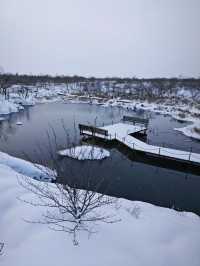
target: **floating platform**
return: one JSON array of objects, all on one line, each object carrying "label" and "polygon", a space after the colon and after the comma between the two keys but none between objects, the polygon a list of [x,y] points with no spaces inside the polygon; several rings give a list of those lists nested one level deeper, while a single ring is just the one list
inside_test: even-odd
[{"label": "floating platform", "polygon": [[79,127],[81,135],[91,136],[109,141],[117,141],[131,149],[137,151],[148,154],[152,156],[157,156],[173,160],[181,161],[185,163],[196,164],[200,166],[200,154],[179,150],[169,148],[150,145],[138,139],[133,135],[140,134],[146,134],[147,127],[141,124],[129,124],[120,122],[115,124],[102,127],[96,127],[85,125],[80,124]]}]

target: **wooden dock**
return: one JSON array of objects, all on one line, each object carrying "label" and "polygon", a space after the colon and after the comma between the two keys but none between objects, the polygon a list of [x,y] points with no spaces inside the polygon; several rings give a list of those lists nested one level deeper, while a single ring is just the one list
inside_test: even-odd
[{"label": "wooden dock", "polygon": [[200,154],[179,150],[169,148],[150,145],[140,140],[133,135],[138,134],[145,134],[147,129],[145,125],[135,123],[131,124],[123,123],[122,122],[102,127],[96,127],[83,125],[79,125],[80,134],[88,136],[91,136],[109,141],[113,141],[114,140],[119,142],[131,149],[137,151],[155,156],[157,156],[177,161],[181,161],[185,163],[191,163],[200,165]]}]

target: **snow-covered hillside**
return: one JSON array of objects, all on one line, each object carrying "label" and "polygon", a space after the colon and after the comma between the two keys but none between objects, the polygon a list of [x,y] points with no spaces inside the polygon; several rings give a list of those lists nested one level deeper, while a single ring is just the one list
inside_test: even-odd
[{"label": "snow-covered hillside", "polygon": [[[126,200],[119,200],[118,204],[118,208],[105,208],[105,212],[114,212],[121,221],[111,224],[99,224],[97,233],[88,238],[88,234],[84,232],[79,232],[79,238],[80,242],[79,246],[74,246],[70,237],[67,233],[51,231],[47,225],[28,223],[23,219],[36,220],[40,219],[44,209],[43,207],[33,207],[17,199],[18,197],[27,199],[30,201],[35,201],[35,195],[24,190],[18,183],[19,173],[12,166],[16,162],[16,158],[10,159],[14,162],[8,165],[5,161],[0,161],[0,208],[1,212],[0,227],[1,228],[0,241],[5,243],[4,252],[0,259],[0,265],[5,266],[15,265],[16,266],[42,266],[46,265],[51,266],[59,265],[88,266],[100,266],[104,265],[115,266],[128,265],[141,266],[151,265],[158,266],[199,266],[200,262],[200,255],[199,251],[200,241],[200,218],[196,215],[192,213],[180,212],[173,210],[154,206],[150,204],[139,202],[133,202]],[[26,169],[27,163],[22,161],[20,165]],[[51,190],[55,190],[55,184],[49,184]]]}]

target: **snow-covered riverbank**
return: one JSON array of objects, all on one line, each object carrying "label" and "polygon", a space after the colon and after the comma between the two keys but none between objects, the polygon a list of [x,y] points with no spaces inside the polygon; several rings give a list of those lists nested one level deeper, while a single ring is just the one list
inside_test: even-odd
[{"label": "snow-covered riverbank", "polygon": [[175,130],[180,132],[186,136],[187,136],[194,139],[200,140],[200,122],[195,122],[191,125],[189,125],[185,127],[181,128],[175,128]]},{"label": "snow-covered riverbank", "polygon": [[63,87],[64,86],[59,86],[55,87],[51,86],[51,87],[45,89],[35,90],[32,86],[29,90],[28,96],[25,96],[19,93],[17,93],[17,89],[15,92],[10,92],[9,95],[9,99],[5,100],[4,96],[0,95],[0,116],[3,115],[7,115],[13,113],[19,112],[19,111],[24,109],[24,107],[29,106],[34,106],[35,104],[42,103],[60,101],[62,100],[62,95],[66,93],[67,93]]},{"label": "snow-covered riverbank", "polygon": [[56,172],[51,170],[48,168],[38,164],[34,164],[25,160],[17,158],[14,157],[2,152],[0,152],[0,165],[4,165],[8,167],[9,167],[18,174],[27,176],[36,180],[39,180],[51,182],[51,181],[55,180],[56,176]]},{"label": "snow-covered riverbank", "polygon": [[[166,98],[166,100],[159,101],[155,99],[155,102],[149,102],[146,100],[136,100],[122,99],[119,97],[110,99],[110,97],[105,98],[88,96],[86,95],[75,94],[76,91],[71,91],[63,84],[59,85],[51,85],[46,88],[41,88],[37,90],[33,86],[29,91],[28,97],[25,97],[17,93],[16,91],[9,94],[9,100],[5,100],[1,95],[0,99],[0,116],[1,121],[3,118],[1,115],[5,115],[23,110],[25,106],[32,106],[36,104],[43,103],[51,102],[60,101],[67,103],[87,103],[96,105],[100,105],[104,107],[117,107],[122,108],[127,110],[151,112],[159,114],[168,115],[177,120],[182,121],[191,122],[195,124],[200,122],[200,110],[197,105],[192,106],[187,103],[183,103],[184,101],[176,100],[175,102],[174,98]],[[185,128],[178,130],[187,136],[199,139],[199,134],[193,134],[192,127],[188,127],[187,130]],[[180,97],[179,92],[177,92],[177,97]]]},{"label": "snow-covered riverbank", "polygon": [[[16,159],[12,158],[13,163],[8,165],[5,161],[0,161],[0,203],[1,215],[0,224],[1,232],[0,241],[5,242],[4,252],[3,256],[0,256],[0,265],[7,266],[13,265],[18,266],[40,266],[47,265],[49,266],[62,265],[64,260],[69,265],[101,266],[104,265],[116,266],[127,265],[144,266],[148,265],[161,266],[159,265],[168,266],[199,266],[200,260],[199,248],[200,244],[200,218],[195,214],[183,212],[178,212],[170,209],[157,207],[150,204],[139,202],[131,202],[127,200],[120,200],[119,204],[120,208],[105,211],[115,211],[117,216],[122,221],[112,224],[102,224],[98,226],[98,233],[89,237],[84,232],[80,232],[80,246],[74,246],[69,235],[65,233],[52,231],[46,225],[27,223],[23,219],[34,220],[40,218],[44,208],[36,208],[18,200],[17,197],[24,198],[35,201],[35,196],[26,191],[18,184],[19,172],[11,166],[15,163]],[[24,164],[26,170],[27,165],[24,161],[21,165],[22,169]],[[50,184],[54,190],[55,184]]]}]

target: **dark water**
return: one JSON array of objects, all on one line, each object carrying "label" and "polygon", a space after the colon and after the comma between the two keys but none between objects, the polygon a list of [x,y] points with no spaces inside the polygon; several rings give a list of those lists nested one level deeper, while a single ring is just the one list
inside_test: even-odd
[{"label": "dark water", "polygon": [[[166,165],[162,167],[144,163],[133,155],[131,160],[126,156],[126,152],[123,152],[115,147],[108,147],[111,152],[111,156],[107,159],[100,162],[96,162],[86,161],[82,162],[66,158],[60,161],[65,173],[64,180],[74,179],[79,180],[80,186],[84,186],[83,178],[89,177],[93,188],[111,195],[127,198],[131,200],[137,200],[149,202],[160,206],[171,207],[182,210],[192,211],[200,214],[200,173],[195,175],[187,172],[187,169],[181,171],[177,170],[172,170],[170,166]],[[55,154],[56,149],[66,148],[72,141],[75,145],[80,142],[79,132],[77,129],[77,123],[91,123],[100,126],[104,123],[109,124],[113,122],[119,122],[124,114],[135,115],[134,112],[115,107],[111,108],[105,108],[98,106],[83,104],[72,104],[52,103],[32,107],[18,114],[14,114],[10,115],[8,120],[0,123],[0,150],[15,156],[27,159],[27,157],[34,162],[42,162],[49,165],[51,160],[50,156],[51,152]],[[180,133],[173,130],[174,127],[184,127],[187,123],[179,123],[167,116],[149,114],[141,112],[136,115],[143,116],[150,115],[150,120],[147,141],[151,143],[184,150],[190,150],[192,146],[193,152],[200,152],[200,142],[187,138]],[[101,187],[95,188],[96,181],[103,178],[105,182]],[[22,126],[15,125],[17,121],[23,122]],[[52,142],[57,145],[50,145]]]}]

